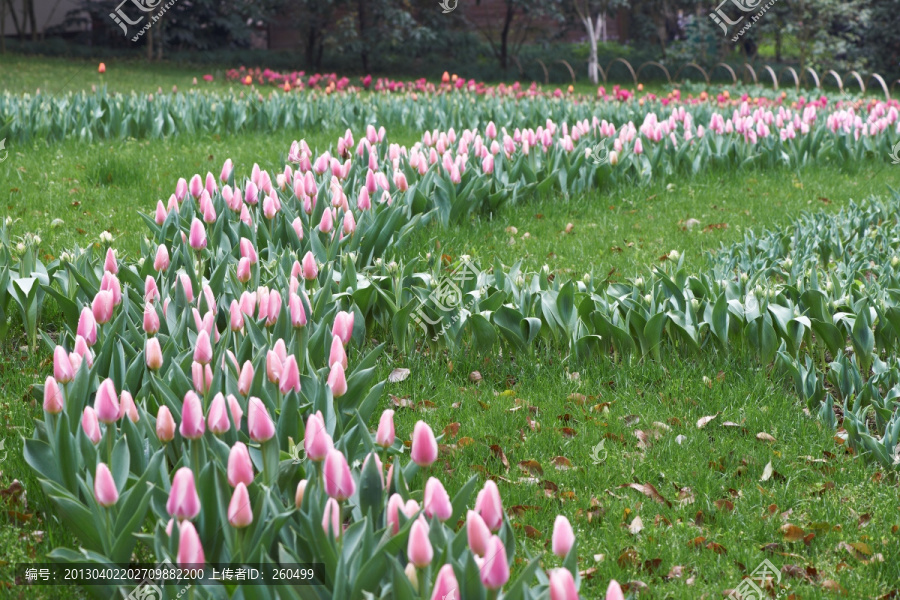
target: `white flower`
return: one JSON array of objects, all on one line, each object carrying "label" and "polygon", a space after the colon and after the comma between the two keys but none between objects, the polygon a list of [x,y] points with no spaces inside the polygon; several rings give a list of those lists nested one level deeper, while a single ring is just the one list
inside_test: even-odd
[{"label": "white flower", "polygon": [[100,241],[105,244],[111,243],[113,240],[112,234],[111,234],[107,231],[103,231],[100,235]]},{"label": "white flower", "polygon": [[900,257],[899,257],[895,255],[895,256],[892,257],[891,262],[891,266],[893,267],[897,267],[900,263]]},{"label": "white flower", "polygon": [[19,254],[23,254],[26,250],[26,246],[24,242],[20,242],[16,244],[16,249]]},{"label": "white flower", "polygon": [[644,299],[645,303],[650,304],[652,300],[652,296],[650,294],[646,294],[645,296],[644,294]]},{"label": "white flower", "polygon": [[672,192],[674,191],[676,186],[675,185],[674,183],[669,183],[666,187],[667,192]]},{"label": "white flower", "polygon": [[67,252],[62,252],[59,258],[59,259],[61,263],[66,263],[71,262],[73,258],[71,254]]},{"label": "white flower", "polygon": [[677,250],[673,249],[668,255],[669,260],[677,260],[680,258],[680,254]]},{"label": "white flower", "polygon": [[582,279],[585,284],[586,284],[590,283],[591,279],[591,275],[589,273],[585,273]]},{"label": "white flower", "polygon": [[643,287],[644,281],[642,277],[637,277],[634,281],[634,283],[635,287],[639,288]]}]

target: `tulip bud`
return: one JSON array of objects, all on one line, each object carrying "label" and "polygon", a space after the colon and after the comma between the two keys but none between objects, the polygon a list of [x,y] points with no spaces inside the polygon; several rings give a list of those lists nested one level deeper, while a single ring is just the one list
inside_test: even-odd
[{"label": "tulip bud", "polygon": [[325,459],[323,469],[324,482],[326,494],[342,502],[352,496],[355,491],[356,487],[348,465],[343,453],[336,449],[332,448],[328,453]]},{"label": "tulip bud", "polygon": [[84,408],[81,424],[84,432],[86,436],[93,444],[97,444],[101,438],[101,433],[96,413],[93,407],[88,406]]},{"label": "tulip bud", "polygon": [[190,228],[189,243],[190,247],[196,251],[199,251],[206,248],[208,242],[205,228],[202,222],[194,217]]},{"label": "tulip bud", "polygon": [[467,512],[466,527],[468,544],[472,552],[476,555],[483,558],[488,550],[488,544],[491,538],[491,533],[484,521],[477,512],[471,510]]},{"label": "tulip bud", "polygon": [[333,498],[329,498],[326,502],[325,508],[323,516],[322,526],[326,534],[339,539],[342,534],[340,507],[337,501]]},{"label": "tulip bud", "polygon": [[77,335],[82,337],[86,341],[89,346],[93,346],[96,342],[97,338],[97,324],[93,314],[93,311],[87,307],[84,307],[80,315],[77,330]]},{"label": "tulip bud", "polygon": [[128,391],[123,390],[120,397],[118,419],[121,419],[127,415],[130,420],[134,423],[138,422],[140,418],[132,396]]},{"label": "tulip bud", "polygon": [[174,439],[174,436],[176,425],[169,409],[164,405],[159,407],[156,422],[156,431],[159,441],[163,443],[167,443]]},{"label": "tulip bud", "polygon": [[298,483],[295,494],[295,507],[299,509],[301,507],[305,493],[308,481],[305,478]]},{"label": "tulip bud", "polygon": [[49,375],[45,380],[43,406],[43,410],[49,414],[58,414],[63,410],[64,406],[63,396],[56,379]]},{"label": "tulip bud", "polygon": [[605,600],[624,600],[624,595],[622,590],[619,584],[615,580],[611,580],[606,593]]},{"label": "tulip bud", "polygon": [[404,569],[404,573],[414,589],[418,589],[419,586],[416,566],[411,562],[406,565]]},{"label": "tulip bud", "polygon": [[484,561],[479,570],[482,583],[488,590],[498,590],[508,582],[510,574],[505,547],[503,543],[498,536],[494,535],[489,541],[487,550]]},{"label": "tulip bud", "polygon": [[246,396],[248,395],[254,378],[254,369],[252,364],[250,361],[246,361],[241,370],[238,381],[238,390],[241,395]]},{"label": "tulip bud", "polygon": [[375,442],[376,444],[385,448],[392,446],[395,440],[395,429],[393,420],[394,410],[388,409],[382,413],[379,423],[375,438]]},{"label": "tulip bud", "polygon": [[181,467],[174,476],[166,508],[170,516],[180,520],[196,518],[200,511],[200,500],[196,490],[193,473],[189,467]]},{"label": "tulip bud", "polygon": [[453,510],[452,504],[449,495],[439,480],[431,476],[426,483],[423,502],[423,506],[426,516],[430,517],[435,517],[440,521],[445,521],[451,517]]},{"label": "tulip bud", "polygon": [[339,337],[345,346],[350,340],[352,336],[354,323],[354,313],[345,311],[341,311],[336,314],[332,329],[332,334]]},{"label": "tulip bud", "polygon": [[318,267],[314,256],[310,250],[304,256],[302,260],[302,272],[303,278],[309,281],[317,278],[318,274]]},{"label": "tulip bud", "polygon": [[224,396],[220,391],[214,397],[210,404],[207,416],[207,423],[210,431],[216,435],[220,435],[226,432],[230,429],[230,424]]},{"label": "tulip bud", "polygon": [[341,338],[335,335],[332,342],[329,357],[329,367],[331,367],[337,363],[341,364],[346,369],[348,365],[348,360]]},{"label": "tulip bud", "polygon": [[183,438],[194,440],[199,439],[203,436],[205,429],[205,424],[202,410],[202,403],[198,395],[192,391],[188,391],[184,398],[182,412],[182,420],[179,430]]},{"label": "tulip bud", "polygon": [[198,534],[193,524],[189,521],[182,521],[179,526],[179,544],[176,561],[178,566],[183,569],[197,568],[205,563],[205,558],[201,542]]},{"label": "tulip bud", "polygon": [[291,354],[284,363],[282,371],[279,380],[279,390],[282,394],[286,394],[292,391],[299,392],[301,388],[299,369],[296,358]]},{"label": "tulip bud", "polygon": [[572,574],[568,569],[563,568],[551,569],[549,575],[549,584],[550,600],[578,600],[578,594]]},{"label": "tulip bud", "polygon": [[65,350],[62,346],[56,346],[54,350],[54,378],[60,383],[68,383],[74,380],[75,374],[73,366]]},{"label": "tulip bud", "polygon": [[426,467],[431,465],[437,460],[438,450],[437,443],[432,430],[425,422],[420,420],[415,423],[410,454],[412,461],[421,467]]},{"label": "tulip bud", "polygon": [[240,430],[243,415],[243,411],[235,395],[229,394],[226,398],[229,410],[236,429]]},{"label": "tulip bud", "polygon": [[499,530],[503,523],[503,510],[499,490],[495,482],[491,480],[487,480],[483,488],[476,497],[475,508],[491,531],[495,532]]},{"label": "tulip bud", "polygon": [[96,412],[97,419],[101,422],[109,424],[116,422],[119,417],[119,404],[116,391],[112,379],[105,379],[101,384],[98,390],[95,398],[94,409]]},{"label": "tulip bud", "polygon": [[332,440],[326,428],[321,412],[309,415],[305,428],[304,443],[305,450],[307,455],[312,461],[317,462],[324,459],[333,446]]},{"label": "tulip bud", "polygon": [[248,403],[248,429],[250,439],[256,442],[264,442],[272,438],[275,434],[275,426],[265,406],[259,398],[255,397],[250,397]]},{"label": "tulip bud", "polygon": [[327,380],[327,384],[331,389],[333,398],[340,398],[347,392],[348,386],[343,365],[339,362],[335,362],[332,366]]},{"label": "tulip bud", "polygon": [[228,522],[235,528],[241,528],[249,526],[253,520],[253,515],[248,490],[244,483],[240,482],[235,489],[227,511]]},{"label": "tulip bud", "polygon": [[254,472],[252,463],[247,446],[241,442],[235,442],[230,451],[227,464],[227,479],[230,486],[235,487],[239,484],[250,485],[254,478]]},{"label": "tulip bud", "polygon": [[97,503],[104,507],[110,507],[117,503],[119,496],[114,479],[107,465],[101,462],[96,469],[94,481],[94,496]]},{"label": "tulip bud", "polygon": [[561,558],[565,558],[575,543],[575,536],[570,523],[566,517],[562,515],[558,515],[555,520],[552,538],[552,550],[554,554]]},{"label": "tulip bud", "polygon": [[107,290],[100,290],[95,296],[91,306],[94,320],[101,325],[105,324],[111,320],[114,308],[114,296],[112,292]]},{"label": "tulip bud", "polygon": [[412,525],[409,536],[407,550],[407,555],[411,563],[418,568],[425,568],[430,564],[433,558],[433,549],[428,534],[429,528],[427,522],[423,519],[417,519]]}]

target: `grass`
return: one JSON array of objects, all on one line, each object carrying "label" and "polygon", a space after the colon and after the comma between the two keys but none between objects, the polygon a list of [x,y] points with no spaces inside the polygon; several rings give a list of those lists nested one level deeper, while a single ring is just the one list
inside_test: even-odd
[{"label": "grass", "polygon": [[[427,419],[437,431],[458,422],[457,433],[445,437],[442,458],[435,466],[452,493],[474,474],[497,478],[507,508],[513,507],[520,556],[547,549],[556,513],[565,514],[577,529],[584,597],[599,597],[611,577],[641,590],[641,598],[719,598],[766,558],[778,567],[793,565],[781,578],[795,598],[821,597],[839,586],[851,597],[880,597],[896,590],[900,581],[900,518],[897,511],[897,480],[847,453],[773,373],[740,355],[673,356],[659,362],[616,364],[606,359],[575,368],[554,351],[473,362],[466,356],[389,353],[379,364],[383,378],[397,366],[412,371],[405,383],[389,384],[382,408],[408,400],[418,408],[397,408],[397,434],[408,437],[416,420]],[[827,165],[798,170],[714,172],[691,178],[606,190],[571,199],[551,197],[506,207],[451,231],[428,226],[398,251],[400,256],[428,251],[437,240],[443,251],[510,263],[522,259],[529,270],[546,263],[557,273],[622,279],[657,263],[673,247],[686,254],[687,265],[698,268],[703,252],[741,239],[745,230],[785,225],[801,210],[836,210],[849,200],[900,186],[900,166],[869,165],[852,174]],[[226,157],[245,174],[256,161],[266,169],[281,164],[291,140],[306,137],[311,146],[328,146],[339,132],[284,132],[282,135],[185,136],[176,139],[87,145],[74,142],[18,148],[0,165],[0,198],[16,235],[37,230],[43,238],[43,250],[51,256],[74,244],[87,245],[108,229],[123,255],[135,258],[144,229],[134,211],[151,211],[157,199],[166,200],[179,176],[218,171]],[[0,598],[83,598],[84,592],[65,588],[19,589],[12,584],[12,564],[38,560],[56,546],[78,547],[54,516],[21,454],[22,438],[42,411],[28,391],[50,373],[49,355],[24,351],[21,336],[0,346],[0,435],[8,456],[0,463],[0,491],[19,479],[27,491],[27,508],[4,499],[0,518]],[[122,90],[180,86],[187,72],[164,67],[110,69],[122,73]],[[59,61],[13,59],[6,63],[0,72],[0,90],[11,80],[6,64],[22,69],[22,86],[61,80],[59,70],[39,75],[40,66]],[[666,501],[661,502],[623,485],[651,483]],[[416,136],[404,131],[390,141],[410,144]],[[682,226],[693,217],[701,224],[687,232]],[[697,420],[718,415],[701,430]],[[757,439],[759,432],[774,436],[774,442]],[[469,373],[479,371],[483,380],[473,383]],[[557,566],[548,552],[544,566]],[[769,463],[772,477],[761,481]]]}]

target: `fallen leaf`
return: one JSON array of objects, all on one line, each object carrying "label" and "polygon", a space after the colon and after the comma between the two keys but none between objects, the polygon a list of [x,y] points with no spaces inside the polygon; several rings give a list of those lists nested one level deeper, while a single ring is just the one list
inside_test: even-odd
[{"label": "fallen leaf", "polygon": [[786,522],[780,529],[786,542],[793,542],[800,541],[805,535],[805,531],[801,528],[795,525]]},{"label": "fallen leaf", "polygon": [[410,374],[410,369],[406,368],[396,368],[389,374],[388,381],[391,383],[398,383],[403,381],[407,379]]},{"label": "fallen leaf", "polygon": [[769,461],[764,468],[763,474],[762,475],[760,481],[765,482],[771,479],[774,469],[771,461]]},{"label": "fallen leaf", "polygon": [[560,470],[567,470],[573,467],[571,461],[567,458],[563,456],[555,456],[551,461],[556,468]]},{"label": "fallen leaf", "polygon": [[671,502],[664,498],[656,488],[650,483],[641,484],[637,483],[631,483],[629,484],[624,484],[617,487],[622,488],[631,488],[649,497],[657,502],[665,505],[671,507]]},{"label": "fallen leaf", "polygon": [[508,460],[500,446],[496,444],[491,444],[490,449],[495,457],[499,459],[507,471],[509,470],[509,464]]},{"label": "fallen leaf", "polygon": [[643,524],[642,520],[640,516],[636,516],[629,525],[628,528],[629,532],[633,535],[637,535],[641,531],[643,530]]},{"label": "fallen leaf", "polygon": [[476,383],[482,380],[482,376],[479,371],[474,371],[469,374],[469,380],[474,383]]},{"label": "fallen leaf", "polygon": [[718,412],[714,415],[708,416],[703,417],[697,421],[696,428],[702,429],[710,422],[718,416]]},{"label": "fallen leaf", "polygon": [[458,434],[460,426],[460,422],[455,422],[447,425],[443,430],[443,436],[450,438],[454,438]]},{"label": "fallen leaf", "polygon": [[761,441],[771,442],[775,442],[778,440],[771,435],[765,432],[761,432],[756,435],[757,439]]},{"label": "fallen leaf", "polygon": [[539,462],[535,460],[528,460],[524,461],[520,461],[517,466],[523,471],[529,474],[536,476],[543,476],[543,470]]}]

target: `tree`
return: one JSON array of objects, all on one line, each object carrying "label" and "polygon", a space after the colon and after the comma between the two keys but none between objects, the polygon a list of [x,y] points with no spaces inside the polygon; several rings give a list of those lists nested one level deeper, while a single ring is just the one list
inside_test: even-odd
[{"label": "tree", "polygon": [[[489,19],[473,21],[467,18],[467,22],[481,33],[489,44],[503,71],[508,69],[510,56],[515,56],[526,41],[539,36],[542,30],[540,26],[550,21],[562,22],[562,0],[502,0],[502,15],[499,20]],[[481,5],[481,0],[476,0],[476,5]]]},{"label": "tree", "polygon": [[[597,45],[601,40],[605,42],[606,15],[609,11],[628,5],[629,0],[602,0],[598,1],[586,0],[572,0],[577,16],[586,29],[588,36],[589,55],[588,62],[588,73],[590,81],[595,84],[599,83],[599,69]],[[592,20],[593,11],[596,11],[596,19]]]}]

